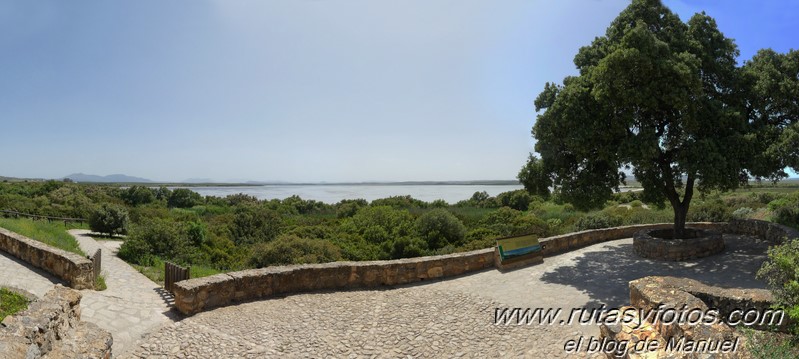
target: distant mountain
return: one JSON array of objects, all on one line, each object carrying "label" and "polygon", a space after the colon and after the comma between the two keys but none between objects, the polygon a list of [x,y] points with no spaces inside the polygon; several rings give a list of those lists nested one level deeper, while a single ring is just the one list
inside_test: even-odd
[{"label": "distant mountain", "polygon": [[120,174],[113,174],[105,176],[92,175],[80,173],[77,173],[66,176],[65,178],[68,178],[76,182],[91,182],[114,183],[139,183],[154,182],[148,179]]}]

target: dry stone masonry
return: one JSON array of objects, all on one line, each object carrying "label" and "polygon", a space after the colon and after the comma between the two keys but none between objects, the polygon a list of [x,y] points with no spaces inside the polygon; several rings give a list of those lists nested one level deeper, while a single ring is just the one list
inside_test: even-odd
[{"label": "dry stone masonry", "polygon": [[98,327],[94,324],[80,321],[80,292],[58,285],[42,298],[31,303],[28,309],[16,315],[6,317],[0,326],[0,359],[75,358],[96,358],[107,359],[111,357],[112,338],[110,333]]},{"label": "dry stone masonry", "polygon": [[71,253],[7,230],[0,227],[0,249],[26,262],[35,267],[40,268],[65,281],[74,289],[94,289],[94,273],[92,261],[77,254]]}]

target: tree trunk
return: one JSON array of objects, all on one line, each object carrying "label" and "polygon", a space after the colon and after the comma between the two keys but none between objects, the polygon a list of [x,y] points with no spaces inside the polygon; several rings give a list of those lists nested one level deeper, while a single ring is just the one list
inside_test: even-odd
[{"label": "tree trunk", "polygon": [[681,203],[674,206],[674,220],[673,235],[673,239],[685,238],[686,234],[685,227],[686,220],[688,207],[688,203]]}]

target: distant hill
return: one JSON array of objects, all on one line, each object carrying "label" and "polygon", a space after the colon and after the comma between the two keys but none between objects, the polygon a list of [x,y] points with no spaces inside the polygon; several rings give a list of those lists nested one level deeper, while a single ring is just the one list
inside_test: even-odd
[{"label": "distant hill", "polygon": [[65,177],[70,179],[76,182],[90,182],[113,183],[148,183],[153,181],[144,178],[129,176],[122,174],[113,174],[105,176],[94,175],[79,173],[74,173],[76,174],[71,174]]}]

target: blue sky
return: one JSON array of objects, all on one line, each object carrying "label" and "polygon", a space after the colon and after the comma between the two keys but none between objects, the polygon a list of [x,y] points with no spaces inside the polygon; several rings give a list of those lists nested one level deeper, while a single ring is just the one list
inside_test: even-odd
[{"label": "blue sky", "polygon": [[[604,0],[535,1],[531,0],[478,1],[468,0],[345,1],[341,0],[227,1],[53,1],[3,1],[0,5],[0,114],[0,176],[57,178],[75,172],[98,174],[122,173],[158,180],[180,181],[189,178],[310,182],[503,179],[513,179],[534,145],[529,131],[536,116],[532,103],[546,81],[558,81],[575,72],[572,60],[577,50],[601,34],[628,2]],[[769,47],[781,52],[798,47],[799,1],[719,1],[665,1],[684,20],[702,9],[715,18],[724,34],[735,39],[741,50],[740,61],[750,58],[758,49]]]}]

